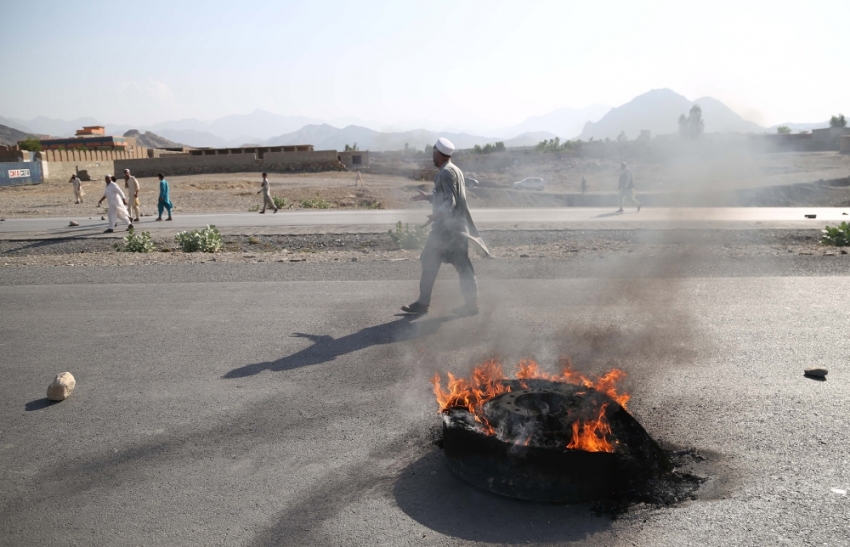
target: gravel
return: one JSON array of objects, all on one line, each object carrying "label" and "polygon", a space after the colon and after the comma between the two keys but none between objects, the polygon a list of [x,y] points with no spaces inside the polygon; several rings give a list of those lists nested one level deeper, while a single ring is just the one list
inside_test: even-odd
[{"label": "gravel", "polygon": [[[223,252],[212,254],[182,252],[173,239],[154,239],[158,251],[145,254],[120,252],[115,249],[123,244],[115,239],[79,238],[44,240],[0,240],[0,267],[76,265],[88,266],[214,262],[244,263],[251,262],[413,261],[418,259],[419,251],[398,249],[385,233],[371,234],[243,235],[224,235]],[[678,257],[692,259],[797,256],[841,256],[843,249],[820,245],[820,230],[755,230],[743,231],[721,230],[613,230],[523,231],[483,231],[483,237],[496,258],[548,258],[571,259],[635,254],[646,258]]]}]

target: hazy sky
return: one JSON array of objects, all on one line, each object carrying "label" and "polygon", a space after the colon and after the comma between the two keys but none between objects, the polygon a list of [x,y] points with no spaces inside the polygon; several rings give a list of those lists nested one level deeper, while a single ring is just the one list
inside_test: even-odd
[{"label": "hazy sky", "polygon": [[2,116],[28,119],[39,115],[68,119],[91,115],[106,123],[149,124],[176,118],[208,119],[262,109],[285,115],[301,115],[325,119],[350,116],[389,124],[422,119],[447,127],[499,127],[559,108],[602,103],[617,106],[650,89],[668,87],[692,99],[705,95],[716,97],[750,120],[763,124],[821,121],[840,111],[850,114],[850,1],[592,1],[410,1],[206,1],[70,2],[59,0],[36,3],[16,2],[4,6],[0,48],[0,111]]}]

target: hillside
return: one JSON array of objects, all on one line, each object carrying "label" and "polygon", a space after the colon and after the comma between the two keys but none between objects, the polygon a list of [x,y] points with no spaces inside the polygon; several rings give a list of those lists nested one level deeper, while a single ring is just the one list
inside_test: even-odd
[{"label": "hillside", "polygon": [[19,140],[24,140],[30,135],[26,133],[5,125],[0,125],[0,145],[15,145]]},{"label": "hillside", "polygon": [[623,131],[630,140],[639,136],[641,130],[650,130],[653,136],[678,132],[678,120],[680,115],[687,115],[695,103],[702,107],[706,133],[723,132],[764,132],[765,128],[744,119],[718,100],[710,97],[704,97],[691,101],[669,89],[656,89],[636,97],[624,105],[614,108],[597,122],[587,122],[580,136],[582,140],[610,138],[614,139]]},{"label": "hillside", "polygon": [[167,139],[148,131],[143,134],[137,130],[131,129],[123,134],[124,137],[135,138],[139,145],[149,148],[183,148],[184,144],[177,143]]}]

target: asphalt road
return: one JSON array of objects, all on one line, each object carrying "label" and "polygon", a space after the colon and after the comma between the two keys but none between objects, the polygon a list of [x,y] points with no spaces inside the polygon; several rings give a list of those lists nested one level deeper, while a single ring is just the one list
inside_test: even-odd
[{"label": "asphalt road", "polygon": [[[842,276],[818,277],[803,264],[759,275],[745,260],[715,264],[711,278],[689,270],[658,272],[654,277],[628,278],[628,263],[608,276],[555,261],[479,261],[483,313],[462,320],[447,314],[459,296],[452,271],[438,283],[432,314],[414,321],[393,315],[398,306],[415,298],[415,264],[280,265],[232,266],[213,264],[140,268],[12,268],[0,270],[0,372],[0,545],[432,545],[523,544],[617,546],[700,545],[847,545],[850,514],[847,423],[850,279]],[[596,372],[616,364],[629,372],[630,410],[658,440],[675,447],[696,447],[709,458],[695,470],[709,478],[696,500],[670,508],[637,507],[619,520],[592,516],[586,506],[555,506],[513,501],[474,490],[451,475],[431,440],[439,420],[428,380],[437,371],[465,372],[473,362],[498,351],[510,362],[531,354],[547,365],[563,350],[582,368]],[[54,374],[68,369],[77,377],[77,389],[66,402],[46,406],[43,392]],[[826,383],[803,378],[802,369],[816,364],[831,369]],[[544,272],[526,281],[526,271]]]},{"label": "asphalt road", "polygon": [[[478,227],[492,229],[638,229],[777,229],[820,228],[826,222],[840,222],[849,218],[850,209],[832,208],[747,208],[644,208],[639,214],[631,207],[623,214],[617,214],[609,208],[486,208],[471,211]],[[282,211],[276,214],[268,213],[261,215],[253,213],[175,215],[172,222],[157,222],[151,217],[145,217],[139,224],[142,229],[154,232],[174,232],[215,224],[222,232],[247,231],[257,234],[274,234],[332,232],[384,231],[399,221],[412,224],[422,224],[426,219],[427,209],[421,209],[374,210]],[[107,225],[99,213],[73,218],[7,219],[0,223],[0,238],[19,238],[26,234],[31,237],[81,237],[101,234]],[[70,220],[76,220],[81,226],[69,227]],[[805,219],[806,214],[816,214],[816,219]]]}]

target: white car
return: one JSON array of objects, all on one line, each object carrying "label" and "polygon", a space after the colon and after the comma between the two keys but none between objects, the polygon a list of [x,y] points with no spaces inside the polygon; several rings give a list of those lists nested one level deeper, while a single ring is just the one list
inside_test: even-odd
[{"label": "white car", "polygon": [[545,183],[543,178],[535,177],[529,177],[517,182],[513,183],[513,189],[519,190],[522,189],[534,190],[543,191]]}]

